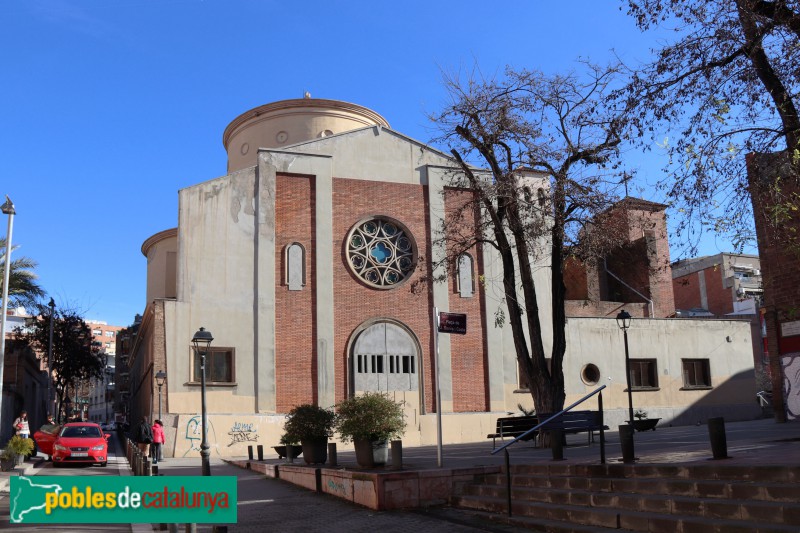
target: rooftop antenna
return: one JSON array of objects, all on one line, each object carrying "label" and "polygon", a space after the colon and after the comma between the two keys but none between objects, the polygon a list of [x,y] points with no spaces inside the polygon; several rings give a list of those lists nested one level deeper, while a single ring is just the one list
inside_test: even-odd
[{"label": "rooftop antenna", "polygon": [[304,94],[303,98],[306,99],[311,99],[311,95],[309,91],[305,91]]}]

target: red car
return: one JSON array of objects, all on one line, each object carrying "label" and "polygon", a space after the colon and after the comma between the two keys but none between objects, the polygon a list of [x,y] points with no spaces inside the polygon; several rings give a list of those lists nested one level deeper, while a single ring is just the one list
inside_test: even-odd
[{"label": "red car", "polygon": [[[87,422],[72,422],[62,426],[53,444],[51,453],[54,466],[59,466],[68,463],[98,463],[103,467],[107,466],[108,439],[111,434],[104,433],[98,424]],[[41,451],[48,452],[39,445]]]},{"label": "red car", "polygon": [[53,449],[53,445],[59,434],[61,426],[57,424],[44,424],[39,430],[35,432],[33,436],[37,449],[48,456],[48,460],[51,460]]}]

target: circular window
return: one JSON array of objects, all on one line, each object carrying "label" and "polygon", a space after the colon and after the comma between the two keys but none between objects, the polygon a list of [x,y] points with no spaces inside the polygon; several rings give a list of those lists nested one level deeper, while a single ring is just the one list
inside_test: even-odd
[{"label": "circular window", "polygon": [[353,273],[373,288],[388,289],[409,278],[416,265],[417,259],[416,245],[408,230],[397,221],[384,217],[375,217],[360,222],[353,227],[347,237],[346,246],[348,262]]},{"label": "circular window", "polygon": [[285,143],[288,139],[288,133],[284,131],[281,131],[277,133],[276,137],[276,141],[281,144]]},{"label": "circular window", "polygon": [[600,373],[599,369],[596,365],[592,364],[587,364],[582,368],[581,373],[581,378],[584,384],[589,385],[596,385],[600,380]]}]

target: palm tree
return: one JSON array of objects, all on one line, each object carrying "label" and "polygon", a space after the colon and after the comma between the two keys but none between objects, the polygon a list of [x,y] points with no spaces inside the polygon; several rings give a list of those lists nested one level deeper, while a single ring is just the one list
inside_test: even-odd
[{"label": "palm tree", "polygon": [[[40,298],[46,294],[36,281],[38,277],[33,271],[37,266],[37,262],[29,258],[23,256],[12,260],[10,267],[9,284],[8,288],[9,302],[9,308],[13,305],[32,306]],[[2,237],[0,240],[0,283],[2,283],[5,270],[5,262],[6,238]],[[12,246],[12,252],[18,247]]]}]

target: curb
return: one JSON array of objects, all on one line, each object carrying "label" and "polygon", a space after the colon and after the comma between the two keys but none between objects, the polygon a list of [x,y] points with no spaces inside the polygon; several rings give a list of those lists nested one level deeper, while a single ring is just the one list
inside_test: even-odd
[{"label": "curb", "polygon": [[9,472],[4,472],[2,476],[0,476],[0,494],[8,494],[10,486],[10,478],[13,476],[28,476],[33,474],[35,470],[39,468],[46,460],[44,457],[37,457],[30,463],[26,462],[24,468],[20,470],[16,469]]}]

